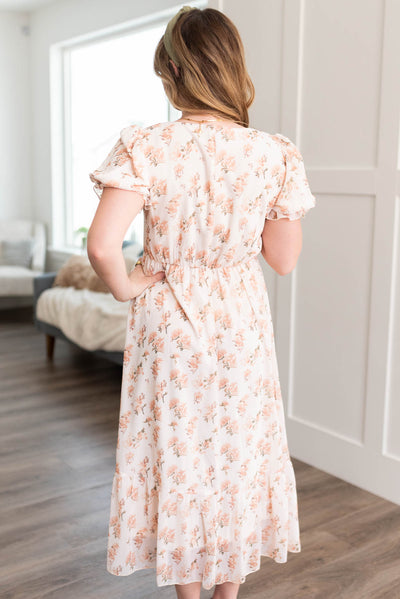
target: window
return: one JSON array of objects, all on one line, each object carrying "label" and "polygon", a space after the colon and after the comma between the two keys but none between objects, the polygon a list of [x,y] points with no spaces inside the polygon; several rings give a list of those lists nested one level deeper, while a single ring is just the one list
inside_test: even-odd
[{"label": "window", "polygon": [[[99,165],[118,138],[121,129],[131,124],[146,125],[178,118],[182,115],[171,106],[166,96],[160,79],[153,72],[153,60],[155,48],[165,29],[167,20],[153,25],[98,40],[73,45],[62,49],[61,60],[63,87],[63,102],[59,112],[62,122],[62,156],[58,171],[62,180],[55,195],[57,202],[63,204],[54,210],[58,215],[53,243],[71,249],[81,247],[81,237],[76,233],[80,227],[89,227],[98,204],[98,200],[88,174]],[[143,211],[132,224],[125,238],[143,244]]]}]

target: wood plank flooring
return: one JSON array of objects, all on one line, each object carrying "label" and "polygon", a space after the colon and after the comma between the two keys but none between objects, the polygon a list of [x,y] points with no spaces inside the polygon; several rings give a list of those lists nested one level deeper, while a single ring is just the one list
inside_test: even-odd
[{"label": "wood plank flooring", "polygon": [[[136,599],[175,598],[174,586],[157,587],[154,569],[140,570],[127,577],[116,577],[106,572],[106,548],[111,484],[114,471],[122,368],[59,340],[56,341],[54,363],[46,362],[45,337],[33,327],[32,307],[0,312],[0,435],[1,475],[0,498],[0,595],[2,599]],[[240,590],[238,599],[400,599],[400,507],[309,466],[293,458],[298,491],[302,552],[288,555],[288,563],[278,564],[266,557],[262,557],[260,570],[249,575]],[[202,589],[202,599],[209,599],[213,592]]]}]

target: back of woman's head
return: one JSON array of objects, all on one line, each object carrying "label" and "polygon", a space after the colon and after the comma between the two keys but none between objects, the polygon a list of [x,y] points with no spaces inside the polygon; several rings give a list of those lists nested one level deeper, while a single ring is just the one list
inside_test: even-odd
[{"label": "back of woman's head", "polygon": [[238,30],[234,24],[224,13],[212,8],[199,9],[194,8],[180,14],[171,32],[171,37],[167,40],[173,49],[173,54],[178,64],[176,73],[164,43],[165,34],[160,40],[155,51],[154,62],[155,73],[161,77],[165,91],[170,101],[175,108],[182,111],[203,111],[221,118],[230,119],[246,127],[249,126],[248,108],[252,104],[255,95],[254,86],[246,69],[243,46]]}]

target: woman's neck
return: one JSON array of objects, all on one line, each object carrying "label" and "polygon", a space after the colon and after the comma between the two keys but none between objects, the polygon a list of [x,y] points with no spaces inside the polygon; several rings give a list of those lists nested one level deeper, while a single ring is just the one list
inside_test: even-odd
[{"label": "woman's neck", "polygon": [[177,121],[182,121],[187,120],[191,122],[196,122],[194,121],[203,122],[215,122],[228,123],[231,127],[245,128],[242,126],[237,124],[231,119],[225,119],[218,117],[214,114],[184,111],[182,111],[182,117]]}]

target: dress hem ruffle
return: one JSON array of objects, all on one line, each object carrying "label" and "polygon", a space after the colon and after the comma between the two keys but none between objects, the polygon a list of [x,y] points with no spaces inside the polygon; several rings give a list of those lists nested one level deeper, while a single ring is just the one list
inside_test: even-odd
[{"label": "dress hem ruffle", "polygon": [[[138,570],[156,568],[157,586],[202,582],[203,588],[207,590],[218,584],[229,581],[241,584],[247,575],[260,569],[260,556],[268,557],[279,563],[287,563],[287,553],[299,553],[301,549],[295,478],[292,462],[288,457],[278,470],[257,472],[257,482],[254,487],[238,491],[236,487],[228,487],[211,495],[162,493],[154,491],[154,487],[149,486],[147,478],[140,484],[137,478],[126,472],[114,474],[108,546],[107,571],[115,576],[127,576]],[[190,539],[190,547],[185,544],[185,538]]]},{"label": "dress hem ruffle", "polygon": [[[198,579],[188,580],[184,582],[180,580],[164,582],[160,583],[156,578],[157,587],[163,587],[178,584],[178,585],[194,583],[195,582],[201,582],[203,590],[211,590],[215,585],[224,583],[225,582],[231,582],[235,584],[243,584],[246,580],[247,576],[260,570],[261,566],[261,561],[258,567],[249,570],[243,574],[241,578],[232,580],[230,578],[216,582],[210,586],[203,586],[203,579]],[[138,571],[148,569],[156,569],[157,565],[148,565],[137,568],[123,574],[118,574],[112,571],[112,569],[107,568],[107,571],[111,574],[118,577],[126,577]],[[285,560],[281,560],[274,558],[272,554],[268,553],[261,553],[259,557],[267,557],[274,560],[277,563],[287,563],[287,556]],[[286,550],[289,553],[301,553],[301,547]]]}]

